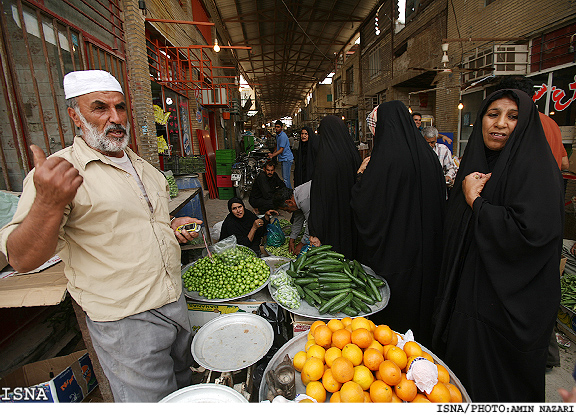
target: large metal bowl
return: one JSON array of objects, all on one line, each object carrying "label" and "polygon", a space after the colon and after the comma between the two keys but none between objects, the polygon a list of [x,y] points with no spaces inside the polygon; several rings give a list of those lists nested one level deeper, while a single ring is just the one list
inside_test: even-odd
[{"label": "large metal bowl", "polygon": [[241,394],[232,388],[219,384],[208,383],[206,384],[198,384],[189,386],[178,390],[172,393],[161,400],[160,403],[219,403],[223,404],[232,403],[248,403],[248,400]]},{"label": "large metal bowl", "polygon": [[[313,319],[329,320],[334,318],[339,319],[346,317],[347,315],[341,312],[334,314],[320,314],[317,308],[302,300],[299,308],[293,309],[287,307],[278,302],[276,295],[277,289],[270,284],[269,284],[268,288],[272,297],[281,307],[294,314]],[[356,316],[369,316],[385,308],[388,303],[390,296],[390,289],[387,282],[383,277],[377,275],[369,266],[361,265],[367,273],[385,282],[379,289],[382,299],[383,300],[372,305],[367,305],[370,309],[370,313],[361,313]],[[289,267],[289,263],[278,267],[278,270],[287,270]]]},{"label": "large metal bowl", "polygon": [[[263,374],[259,392],[259,400],[260,402],[268,400],[267,395],[267,391],[268,387],[266,379],[266,373],[275,368],[284,358],[287,353],[291,360],[298,351],[304,350],[309,330],[299,334],[286,343],[277,351],[269,362]],[[421,348],[432,356],[434,360],[434,362],[440,364],[446,368],[450,375],[450,383],[454,384],[459,389],[462,394],[463,402],[472,402],[464,387],[456,376],[445,363],[424,346],[420,344]],[[301,394],[305,393],[306,389],[298,372],[296,372],[296,394]],[[331,394],[327,392],[327,402]]]}]

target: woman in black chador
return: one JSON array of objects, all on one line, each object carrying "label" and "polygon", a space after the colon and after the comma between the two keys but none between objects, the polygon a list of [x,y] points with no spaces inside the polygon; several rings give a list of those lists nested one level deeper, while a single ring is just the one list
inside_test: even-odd
[{"label": "woman in black chador", "polygon": [[548,345],[560,301],[559,264],[562,244],[564,211],[562,178],[545,137],[535,105],[527,94],[518,90],[500,90],[492,94],[483,102],[463,157],[448,204],[444,231],[445,241],[432,349],[446,362],[463,384],[473,401],[508,402],[545,402],[545,370]]},{"label": "woman in black chador", "polygon": [[332,245],[334,250],[343,254],[350,259],[354,258],[356,242],[356,232],[353,224],[352,211],[350,205],[350,196],[361,161],[358,151],[342,119],[333,115],[327,115],[321,122],[319,128],[319,146],[315,161],[314,172],[311,184],[309,226],[312,244],[320,243]]},{"label": "woman in black chador", "polygon": [[260,246],[262,238],[266,233],[266,226],[269,222],[271,214],[278,215],[277,211],[273,210],[268,210],[265,214],[263,218],[259,218],[251,211],[245,209],[244,203],[241,198],[233,197],[228,202],[228,208],[229,212],[222,225],[220,236],[220,240],[232,235],[236,235],[237,244],[251,248],[259,257],[261,253]]},{"label": "woman in black chador", "polygon": [[313,173],[314,171],[315,157],[318,151],[319,142],[318,137],[312,128],[308,127],[302,127],[301,132],[300,141],[297,153],[295,153],[294,180],[294,188],[312,179]]},{"label": "woman in black chador", "polygon": [[442,230],[446,193],[445,180],[437,157],[415,125],[405,105],[398,100],[381,104],[378,109],[373,151],[366,168],[352,190],[352,205],[355,223],[358,231],[358,246],[356,257],[362,263],[369,266],[389,283],[391,295],[388,305],[373,317],[377,324],[385,324],[397,332],[404,333],[409,329],[413,331],[415,340],[430,348],[432,331],[431,318],[441,262]]}]

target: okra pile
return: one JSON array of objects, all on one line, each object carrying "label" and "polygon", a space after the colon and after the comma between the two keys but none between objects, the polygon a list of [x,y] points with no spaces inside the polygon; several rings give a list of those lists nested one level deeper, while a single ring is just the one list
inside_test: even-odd
[{"label": "okra pile", "polygon": [[565,273],[561,279],[561,304],[570,309],[576,311],[576,275],[567,274]]},{"label": "okra pile", "polygon": [[289,268],[286,272],[292,277],[293,283],[301,298],[311,305],[317,308],[320,314],[334,314],[341,312],[350,316],[355,316],[362,313],[367,315],[371,310],[369,306],[383,300],[379,289],[385,282],[368,274],[357,260],[349,261],[342,254],[331,250],[332,245],[322,245],[322,246],[310,249],[295,261],[291,262]]}]

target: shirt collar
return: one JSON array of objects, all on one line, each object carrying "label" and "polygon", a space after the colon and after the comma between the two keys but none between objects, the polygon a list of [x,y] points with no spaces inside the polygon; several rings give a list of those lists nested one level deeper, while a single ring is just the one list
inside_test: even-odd
[{"label": "shirt collar", "polygon": [[[82,137],[78,136],[74,136],[74,150],[77,156],[81,168],[85,170],[88,163],[92,161],[100,161],[106,164],[112,165],[112,162],[105,156],[101,153],[88,146]],[[130,149],[128,147],[124,150],[132,162],[140,162],[144,160],[140,157]]]}]

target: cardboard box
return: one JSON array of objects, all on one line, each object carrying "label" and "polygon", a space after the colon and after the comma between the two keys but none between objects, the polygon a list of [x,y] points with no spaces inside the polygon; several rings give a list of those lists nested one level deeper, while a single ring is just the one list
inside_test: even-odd
[{"label": "cardboard box", "polygon": [[253,313],[256,314],[260,305],[265,302],[270,303],[274,302],[268,291],[267,286],[257,293],[245,298],[234,301],[215,303],[210,303],[187,299],[188,313],[192,328],[192,334],[195,335],[202,326],[211,320],[222,315],[239,312]]},{"label": "cardboard box", "polygon": [[0,380],[0,402],[80,402],[98,386],[90,358],[86,350],[67,355],[25,365]]},{"label": "cardboard box", "polygon": [[4,308],[9,307],[24,307],[54,305],[58,304],[64,300],[66,293],[67,280],[64,274],[64,263],[60,262],[55,265],[42,271],[37,273],[11,276],[6,278],[0,279],[0,307]]},{"label": "cardboard box", "polygon": [[315,320],[310,320],[296,315],[292,315],[293,336],[295,336],[303,332],[308,331]]}]

